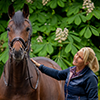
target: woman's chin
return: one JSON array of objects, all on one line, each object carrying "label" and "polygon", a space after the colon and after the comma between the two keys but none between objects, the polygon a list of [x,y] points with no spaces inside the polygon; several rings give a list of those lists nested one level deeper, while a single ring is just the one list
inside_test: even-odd
[{"label": "woman's chin", "polygon": [[73,60],[73,65],[77,65],[76,64]]}]

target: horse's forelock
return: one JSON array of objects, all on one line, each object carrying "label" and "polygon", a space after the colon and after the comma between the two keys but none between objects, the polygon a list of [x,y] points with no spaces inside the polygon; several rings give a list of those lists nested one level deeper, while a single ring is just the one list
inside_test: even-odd
[{"label": "horse's forelock", "polygon": [[19,26],[20,25],[24,22],[24,20],[23,13],[21,11],[17,11],[12,18],[15,24]]}]

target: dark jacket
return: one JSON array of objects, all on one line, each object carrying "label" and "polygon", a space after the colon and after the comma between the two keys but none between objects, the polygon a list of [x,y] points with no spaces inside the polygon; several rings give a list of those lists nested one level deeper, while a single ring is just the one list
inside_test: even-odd
[{"label": "dark jacket", "polygon": [[40,65],[39,68],[42,72],[58,80],[66,80],[65,83],[64,92],[65,90],[65,100],[98,100],[98,85],[97,87],[98,81],[97,77],[88,66],[85,67],[79,75],[73,78],[72,77],[69,81],[70,71],[70,69],[76,66],[70,67],[67,69],[60,71],[55,69],[49,68],[43,65]]}]

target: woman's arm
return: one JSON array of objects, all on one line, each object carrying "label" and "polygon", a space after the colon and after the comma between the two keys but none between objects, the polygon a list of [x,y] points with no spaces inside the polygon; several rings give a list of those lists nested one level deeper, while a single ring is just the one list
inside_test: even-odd
[{"label": "woman's arm", "polygon": [[69,68],[64,70],[58,70],[44,66],[45,65],[40,65],[39,68],[43,74],[44,72],[45,74],[50,76],[58,80],[66,80],[67,75],[69,71]]},{"label": "woman's arm", "polygon": [[50,76],[58,80],[65,80],[69,71],[69,68],[64,70],[58,70],[44,66],[45,65],[42,65],[34,60],[32,59],[31,58],[32,62],[34,62],[39,69],[39,71],[40,69],[42,73],[46,73],[45,74]]}]

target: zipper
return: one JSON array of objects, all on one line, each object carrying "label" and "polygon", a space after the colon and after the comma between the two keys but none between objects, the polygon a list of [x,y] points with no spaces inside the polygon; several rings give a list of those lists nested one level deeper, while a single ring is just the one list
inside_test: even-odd
[{"label": "zipper", "polygon": [[80,100],[80,96],[77,98]]},{"label": "zipper", "polygon": [[[67,83],[67,88],[68,86],[70,81],[73,74],[74,73],[70,72],[69,79]],[[66,98],[67,98],[68,94],[68,89],[66,89]],[[67,99],[66,99],[66,100],[67,100]]]}]

